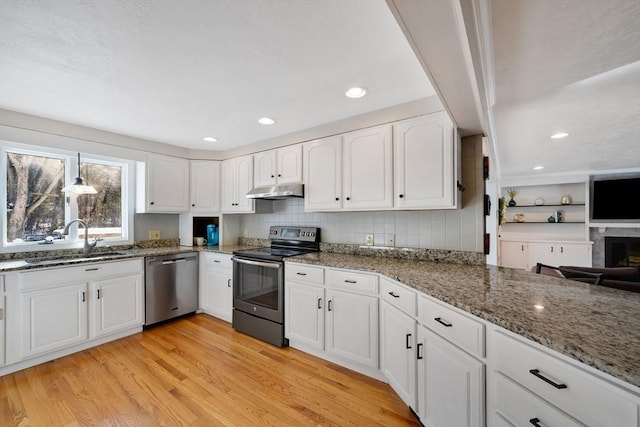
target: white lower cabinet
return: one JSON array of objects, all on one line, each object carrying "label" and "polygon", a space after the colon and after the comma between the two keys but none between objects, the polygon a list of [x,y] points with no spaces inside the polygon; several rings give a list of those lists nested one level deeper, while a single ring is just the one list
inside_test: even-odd
[{"label": "white lower cabinet", "polygon": [[13,321],[16,329],[12,346],[13,362],[71,348],[77,345],[86,345],[92,341],[142,328],[144,316],[143,283],[143,264],[141,259],[91,264],[84,264],[80,266],[41,269],[20,274],[19,288],[10,290],[16,293],[11,298],[15,300],[20,309],[13,311]]},{"label": "white lower cabinet", "polygon": [[[291,346],[307,351],[362,373],[371,374],[378,371],[379,360],[377,276],[333,269],[328,270],[326,287],[324,269],[317,267],[308,267],[297,264],[288,264],[285,268],[285,335]],[[375,280],[375,295],[362,294],[362,289],[370,289],[371,279]],[[354,292],[346,291],[344,285],[353,286]]]},{"label": "white lower cabinet", "polygon": [[592,248],[590,242],[584,243],[554,242],[529,242],[528,247],[529,269],[539,263],[555,266],[578,266],[591,267],[592,263]]},{"label": "white lower cabinet", "polygon": [[444,339],[435,334],[423,326],[418,326],[418,412],[421,422],[428,427],[458,427],[485,426],[484,378],[485,365],[481,362]]},{"label": "white lower cabinet", "polygon": [[[639,427],[640,397],[621,388],[585,369],[578,363],[528,340],[496,327],[491,334],[491,359],[493,368],[489,375],[489,416],[499,425],[522,425],[523,420],[530,424],[543,426],[552,425],[566,426],[583,425],[604,427],[613,426]],[[512,402],[517,392],[519,406],[514,408]]]},{"label": "white lower cabinet", "polygon": [[5,297],[0,295],[0,366],[4,365],[5,357],[5,315],[6,312],[5,307]]},{"label": "white lower cabinet", "polygon": [[417,379],[416,346],[417,342],[416,331],[417,322],[414,318],[404,313],[385,301],[381,301],[380,306],[380,370],[388,380],[390,385],[405,403],[410,407],[417,411]]},{"label": "white lower cabinet", "polygon": [[206,313],[231,323],[232,318],[233,302],[233,279],[231,255],[216,253],[199,252],[199,294],[200,308]]}]

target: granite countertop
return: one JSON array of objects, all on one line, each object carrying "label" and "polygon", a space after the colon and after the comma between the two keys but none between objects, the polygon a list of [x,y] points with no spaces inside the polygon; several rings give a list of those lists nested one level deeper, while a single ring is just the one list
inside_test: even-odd
[{"label": "granite countertop", "polygon": [[4,272],[46,268],[96,262],[104,262],[152,256],[159,256],[183,253],[204,251],[209,252],[222,253],[231,255],[235,250],[246,249],[256,247],[245,245],[223,245],[219,246],[204,247],[176,246],[168,246],[147,248],[115,249],[112,251],[104,250],[92,252],[89,258],[77,253],[68,256],[60,255],[47,255],[30,259],[16,259],[0,261],[0,273]]},{"label": "granite countertop", "polygon": [[481,266],[319,252],[290,258],[286,262],[291,262],[380,273],[476,316],[534,341],[640,388],[640,328],[636,325],[640,314],[640,294],[581,283],[509,268]]}]

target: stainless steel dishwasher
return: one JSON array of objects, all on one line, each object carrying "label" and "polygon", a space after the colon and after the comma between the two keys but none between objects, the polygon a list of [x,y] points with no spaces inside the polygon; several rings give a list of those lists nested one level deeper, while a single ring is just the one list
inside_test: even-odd
[{"label": "stainless steel dishwasher", "polygon": [[194,312],[198,309],[198,252],[191,252],[145,258],[145,327],[163,321]]}]

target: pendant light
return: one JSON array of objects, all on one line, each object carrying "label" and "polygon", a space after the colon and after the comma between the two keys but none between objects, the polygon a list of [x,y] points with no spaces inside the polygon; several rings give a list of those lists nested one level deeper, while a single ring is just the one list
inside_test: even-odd
[{"label": "pendant light", "polygon": [[64,187],[62,191],[68,194],[74,194],[78,195],[83,194],[96,194],[97,192],[94,187],[89,185],[85,185],[83,178],[80,175],[80,153],[78,153],[78,165],[77,163],[78,171],[78,176],[74,180],[73,184]]}]

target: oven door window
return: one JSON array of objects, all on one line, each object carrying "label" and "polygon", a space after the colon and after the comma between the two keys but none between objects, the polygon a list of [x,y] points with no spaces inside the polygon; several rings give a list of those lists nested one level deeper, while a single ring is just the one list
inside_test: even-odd
[{"label": "oven door window", "polygon": [[[235,307],[259,316],[270,317],[274,315],[278,317],[271,320],[279,320],[280,315],[274,313],[281,313],[283,296],[283,263],[277,262],[256,261],[250,260],[240,260],[236,259],[234,262],[234,303]],[[270,316],[268,312],[274,312]]]}]

